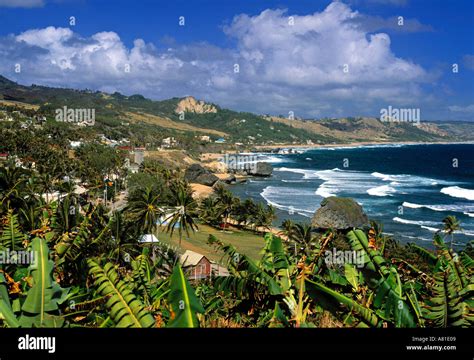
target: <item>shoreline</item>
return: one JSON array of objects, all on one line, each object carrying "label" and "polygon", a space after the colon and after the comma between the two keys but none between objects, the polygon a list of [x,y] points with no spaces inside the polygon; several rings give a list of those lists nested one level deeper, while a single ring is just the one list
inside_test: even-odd
[{"label": "shoreline", "polygon": [[[226,154],[253,154],[264,153],[271,149],[307,149],[309,150],[322,148],[343,147],[362,147],[374,145],[411,145],[415,146],[420,145],[462,145],[460,144],[470,145],[474,144],[474,140],[470,141],[450,141],[428,142],[407,141],[393,142],[365,142],[367,141],[359,142],[344,143],[322,144],[283,144],[261,145],[256,145],[249,149],[244,149],[239,151],[235,150],[224,150],[220,153],[202,153],[200,156],[200,164],[205,165],[219,160]],[[255,150],[261,150],[259,151],[253,151]]]},{"label": "shoreline", "polygon": [[320,148],[343,147],[361,147],[373,145],[444,145],[467,144],[474,144],[474,140],[472,141],[458,141],[460,142],[452,141],[427,142],[411,141],[389,142],[370,142],[366,141],[358,142],[344,143],[322,144],[284,144],[262,145],[257,145],[253,147],[256,149],[268,149],[291,148],[298,148],[315,149]]}]

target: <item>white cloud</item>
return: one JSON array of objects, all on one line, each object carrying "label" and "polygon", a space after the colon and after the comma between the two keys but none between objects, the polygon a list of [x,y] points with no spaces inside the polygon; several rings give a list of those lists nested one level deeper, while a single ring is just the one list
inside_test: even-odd
[{"label": "white cloud", "polygon": [[453,112],[460,113],[474,114],[474,104],[469,104],[471,105],[463,106],[453,105],[448,107],[449,110]]},{"label": "white cloud", "polygon": [[[356,20],[364,17],[344,4],[337,2],[330,4],[324,11],[304,16],[287,14],[284,10],[267,10],[256,16],[238,15],[223,31],[237,43],[235,49],[224,49],[205,43],[178,45],[168,41],[168,49],[161,49],[140,39],[135,40],[132,47],[128,48],[116,32],[101,32],[85,38],[67,28],[34,29],[0,39],[0,73],[10,75],[20,82],[32,82],[60,86],[84,87],[110,91],[116,90],[126,94],[140,93],[153,98],[165,98],[190,94],[228,107],[265,113],[287,113],[290,109],[298,115],[319,114],[328,115],[333,108],[350,113],[359,109],[364,112],[379,108],[375,103],[386,102],[411,105],[422,98],[421,85],[431,79],[426,70],[411,61],[397,57],[391,49],[390,36],[384,33],[369,34]],[[21,63],[23,71],[17,77],[12,71],[14,63]],[[234,64],[239,64],[239,73],[234,72]]]}]

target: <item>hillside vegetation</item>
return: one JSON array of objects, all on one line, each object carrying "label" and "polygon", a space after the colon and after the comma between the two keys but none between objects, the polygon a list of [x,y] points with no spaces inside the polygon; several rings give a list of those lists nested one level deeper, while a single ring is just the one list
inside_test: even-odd
[{"label": "hillside vegetation", "polygon": [[[198,101],[191,97],[154,101],[139,95],[126,96],[116,92],[109,94],[97,91],[56,88],[35,85],[23,86],[0,76],[0,99],[4,105],[21,105],[38,109],[50,119],[54,118],[55,110],[62,107],[95,109],[97,123],[95,128],[97,132],[105,133],[112,137],[128,136],[138,133],[145,143],[154,143],[153,139],[179,135],[184,136],[209,135],[213,141],[223,136],[228,143],[259,144],[310,144],[345,143],[357,141],[391,142],[398,141],[449,141],[472,140],[474,136],[472,131],[464,131],[465,127],[473,128],[470,124],[453,122],[439,123],[429,123],[423,122],[418,126],[408,123],[385,123],[373,118],[352,118],[317,120],[303,120],[261,115],[224,109],[217,105]],[[128,128],[123,125],[124,120],[132,123]]]}]

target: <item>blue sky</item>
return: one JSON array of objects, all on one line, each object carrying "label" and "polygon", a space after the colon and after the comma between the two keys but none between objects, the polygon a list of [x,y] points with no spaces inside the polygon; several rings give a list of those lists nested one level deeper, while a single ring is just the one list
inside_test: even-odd
[{"label": "blue sky", "polygon": [[[470,0],[350,0],[338,2],[309,0],[265,1],[239,0],[175,1],[0,0],[0,74],[26,84],[32,83],[79,88],[91,88],[109,92],[118,91],[128,95],[138,93],[154,99],[191,95],[232,109],[284,115],[291,111],[297,116],[308,118],[351,116],[377,116],[383,107],[420,108],[422,119],[431,120],[441,119],[474,120],[474,2]],[[76,26],[69,26],[70,15],[76,18]],[[452,73],[453,64],[458,64],[459,72]],[[179,25],[180,16],[184,16],[184,26]],[[403,16],[403,25],[399,25],[399,16]]]}]

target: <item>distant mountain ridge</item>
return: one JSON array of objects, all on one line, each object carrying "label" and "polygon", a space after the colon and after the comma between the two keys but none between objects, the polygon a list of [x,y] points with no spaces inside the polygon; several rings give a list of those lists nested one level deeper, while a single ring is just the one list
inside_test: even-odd
[{"label": "distant mountain ridge", "polygon": [[228,142],[248,144],[316,144],[362,142],[431,141],[457,141],[474,139],[474,126],[466,123],[440,122],[435,123],[423,122],[418,126],[408,123],[390,123],[382,122],[378,119],[362,117],[312,121],[260,115],[246,112],[239,112],[222,108],[217,105],[198,100],[191,96],[158,101],[150,100],[139,94],[126,96],[117,92],[110,94],[98,91],[57,88],[37,85],[25,86],[12,81],[0,75],[0,99],[36,105],[45,113],[52,115],[55,109],[66,106],[70,108],[96,108],[96,121],[104,126],[118,127],[126,120],[136,124],[146,124],[176,131],[203,134],[207,133],[215,137],[224,137]]}]

